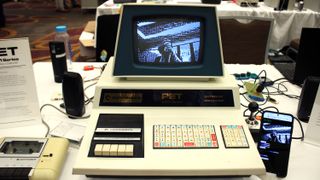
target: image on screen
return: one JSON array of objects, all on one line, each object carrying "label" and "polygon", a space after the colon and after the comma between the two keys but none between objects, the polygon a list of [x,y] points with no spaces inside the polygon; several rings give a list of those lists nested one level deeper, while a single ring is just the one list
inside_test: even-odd
[{"label": "image on screen", "polygon": [[263,133],[261,137],[260,144],[260,149],[270,149],[275,148],[271,146],[275,146],[278,147],[281,146],[289,146],[289,145],[291,141],[291,135],[292,127],[290,126],[276,124],[268,123],[263,123],[262,126],[262,131]]},{"label": "image on screen", "polygon": [[135,53],[135,63],[146,65],[173,65],[171,64],[180,65],[201,64],[201,54],[202,34],[203,30],[201,18],[175,17],[151,17],[147,18],[137,18],[134,22],[134,35],[136,38],[134,43]]}]

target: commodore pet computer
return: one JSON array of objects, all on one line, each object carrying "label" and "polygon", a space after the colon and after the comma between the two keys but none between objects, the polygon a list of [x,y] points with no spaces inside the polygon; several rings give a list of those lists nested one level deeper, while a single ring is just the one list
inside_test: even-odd
[{"label": "commodore pet computer", "polygon": [[96,87],[93,109],[73,170],[73,174],[82,174],[93,177],[110,176],[244,176],[265,174],[265,168],[240,110],[239,92],[235,79],[224,71],[219,29],[215,6],[207,5],[192,6],[184,5],[127,4],[122,6],[117,40],[115,57],[110,59]]}]

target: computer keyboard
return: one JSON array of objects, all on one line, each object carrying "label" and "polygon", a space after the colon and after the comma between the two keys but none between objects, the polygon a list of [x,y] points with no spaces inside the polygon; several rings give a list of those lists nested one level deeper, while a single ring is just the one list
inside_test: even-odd
[{"label": "computer keyboard", "polygon": [[248,148],[249,146],[242,126],[240,125],[223,125],[219,127],[221,127],[221,131],[223,136],[224,142],[226,148]]},{"label": "computer keyboard", "polygon": [[180,148],[218,148],[218,144],[216,135],[215,130],[213,125],[180,125],[174,124],[168,125],[153,125],[154,140],[153,147],[156,149]]},{"label": "computer keyboard", "polygon": [[[218,142],[214,125],[184,125],[172,124],[165,124],[161,125],[154,125],[153,128],[153,149],[181,149],[204,148],[218,148]],[[242,126],[240,125],[221,125],[220,127],[225,146],[225,148],[250,148]]]}]

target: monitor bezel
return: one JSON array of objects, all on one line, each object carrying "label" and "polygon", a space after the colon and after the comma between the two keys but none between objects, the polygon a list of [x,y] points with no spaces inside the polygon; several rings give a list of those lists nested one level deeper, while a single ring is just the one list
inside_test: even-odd
[{"label": "monitor bezel", "polygon": [[[115,51],[115,62],[113,75],[117,77],[172,77],[176,78],[182,77],[205,78],[223,77],[224,76],[222,48],[219,27],[219,23],[216,12],[216,7],[212,5],[192,5],[152,4],[126,4],[122,6],[120,14],[121,14]],[[169,67],[165,68],[162,66],[155,67],[137,64],[134,60],[135,56],[134,49],[134,40],[133,36],[134,24],[134,20],[138,17],[171,16],[175,17],[180,16],[187,16],[191,17],[202,18],[204,19],[203,25],[204,27],[202,40],[203,46],[201,60],[202,64],[182,66]],[[209,22],[213,22],[217,26],[209,26]]]}]

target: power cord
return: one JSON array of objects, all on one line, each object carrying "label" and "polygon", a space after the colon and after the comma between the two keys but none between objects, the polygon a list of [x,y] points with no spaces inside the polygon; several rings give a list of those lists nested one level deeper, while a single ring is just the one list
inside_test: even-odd
[{"label": "power cord", "polygon": [[42,123],[46,126],[47,131],[45,136],[48,137],[50,130],[50,128],[48,124],[47,124],[42,117],[41,113],[44,107],[48,106],[52,107],[61,113],[67,116],[71,117],[75,119],[86,119],[90,117],[90,115],[85,116],[81,117],[68,114],[64,112],[55,106],[51,104],[45,104],[41,106],[40,111],[41,119]]},{"label": "power cord", "polygon": [[240,105],[246,108],[247,108],[249,107],[243,104],[241,102]]},{"label": "power cord", "polygon": [[97,76],[91,79],[83,81],[84,83],[94,81],[99,79],[101,75]]},{"label": "power cord", "polygon": [[[300,98],[300,96],[296,95],[289,94],[283,93],[279,91],[279,93],[281,93],[286,96],[290,98],[294,98],[299,100]],[[284,86],[283,83],[288,82],[290,81],[283,81],[278,84]]]},{"label": "power cord", "polygon": [[86,98],[85,105],[89,104],[91,102],[92,104],[92,101],[94,97],[94,96],[90,98],[86,95],[85,91],[89,88],[97,84],[97,82],[95,82],[91,84],[84,88],[84,95]]},{"label": "power cord", "polygon": [[288,80],[285,78],[279,78],[273,81],[273,83],[274,83],[281,80]]},{"label": "power cord", "polygon": [[[258,105],[260,105],[261,106],[266,104],[270,98],[270,94],[268,88],[267,87],[263,88],[267,91],[267,97],[266,97],[264,102]],[[261,91],[261,93],[262,93],[262,92]]]},{"label": "power cord", "polygon": [[258,111],[255,116],[259,113],[263,113],[262,112],[268,109],[274,109],[278,112],[276,113],[279,113],[279,111],[277,107],[273,106],[269,106],[264,108],[263,108],[259,111],[261,112]]},{"label": "power cord", "polygon": [[300,127],[301,133],[301,137],[292,137],[292,139],[301,139],[302,142],[304,139],[304,132],[301,121],[296,117],[294,117],[295,121],[296,119]]},{"label": "power cord", "polygon": [[[93,100],[94,96],[90,98],[85,94],[85,91],[89,88],[97,84],[97,82],[96,82],[92,84],[91,84],[88,86],[84,88],[84,96],[86,97],[85,104],[85,105],[89,105],[88,104],[93,102]],[[98,79],[102,76],[101,75],[105,68],[107,64],[105,64],[101,67],[94,67],[97,69],[101,69],[100,74],[100,75],[91,79],[83,81],[84,83],[94,81],[100,80]]]},{"label": "power cord", "polygon": [[41,113],[41,109],[40,107],[40,112],[41,120],[42,124],[44,124],[46,128],[46,132],[45,137],[48,137],[50,130],[50,128],[48,124],[47,125],[47,121],[46,123],[42,117]]},{"label": "power cord", "polygon": [[[273,86],[269,86],[269,88],[272,88],[276,90],[277,91],[274,91],[270,92],[270,95],[283,95],[289,98],[298,99],[299,101],[300,97],[301,96],[290,94],[285,93],[288,92],[288,88],[282,83],[290,82],[288,81],[283,81],[277,84],[274,84]],[[274,86],[276,85],[276,87]]]},{"label": "power cord", "polygon": [[95,97],[90,97],[92,98],[87,98],[89,99],[85,100],[85,105],[89,105],[88,104],[93,102],[93,98]]},{"label": "power cord", "polygon": [[267,78],[267,74],[266,70],[264,70],[260,71],[260,72],[255,79],[253,84],[256,84],[256,80],[259,79],[261,79],[261,74],[264,73],[265,74],[264,78],[265,76],[263,84],[265,83]]}]

